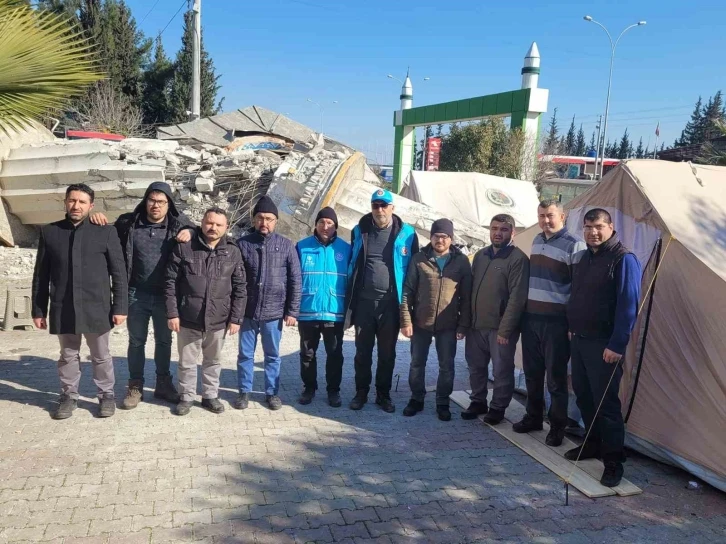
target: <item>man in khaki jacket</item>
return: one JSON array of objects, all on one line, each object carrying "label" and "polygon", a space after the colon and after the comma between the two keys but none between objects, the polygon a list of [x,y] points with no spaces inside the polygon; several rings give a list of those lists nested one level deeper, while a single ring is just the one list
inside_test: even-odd
[{"label": "man in khaki jacket", "polygon": [[439,420],[450,421],[449,396],[453,390],[454,372],[454,362],[458,340],[463,339],[470,323],[471,281],[471,268],[468,258],[452,245],[453,233],[453,223],[447,219],[439,219],[433,223],[431,230],[431,243],[413,257],[407,272],[400,309],[401,333],[411,339],[411,360],[409,378],[412,397],[403,412],[403,416],[412,416],[423,410],[425,392],[425,370],[431,343],[434,338],[439,362],[439,372],[436,393],[436,408]]},{"label": "man in khaki jacket", "polygon": [[[472,266],[473,275],[471,308],[472,312],[471,327],[466,339],[465,354],[470,373],[471,393],[471,405],[461,413],[463,419],[475,419],[478,415],[485,414],[484,420],[488,423],[494,425],[502,421],[506,409],[511,401],[514,389],[514,357],[520,333],[520,322],[526,305],[529,279],[529,259],[521,250],[513,245],[515,222],[511,215],[501,214],[493,217],[490,226],[490,237],[492,244],[476,253]],[[487,407],[488,366],[491,358],[493,365],[494,388],[490,408]]]}]

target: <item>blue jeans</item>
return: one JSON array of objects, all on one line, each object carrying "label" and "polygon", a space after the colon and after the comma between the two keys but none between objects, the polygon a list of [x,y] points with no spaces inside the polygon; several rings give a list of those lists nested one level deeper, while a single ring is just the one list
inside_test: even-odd
[{"label": "blue jeans", "polygon": [[282,332],[282,319],[267,321],[258,321],[245,317],[240,331],[239,342],[239,352],[237,362],[239,393],[248,393],[252,391],[254,374],[254,358],[258,334],[261,336],[264,358],[265,394],[269,396],[278,394],[279,388],[279,380],[281,361],[279,354],[279,348]]},{"label": "blue jeans", "polygon": [[155,342],[154,358],[157,376],[169,376],[172,341],[172,334],[167,323],[164,295],[129,288],[129,306],[127,322],[127,328],[129,335],[129,343],[127,355],[130,379],[144,381],[145,347],[148,335],[149,319],[153,322]]}]

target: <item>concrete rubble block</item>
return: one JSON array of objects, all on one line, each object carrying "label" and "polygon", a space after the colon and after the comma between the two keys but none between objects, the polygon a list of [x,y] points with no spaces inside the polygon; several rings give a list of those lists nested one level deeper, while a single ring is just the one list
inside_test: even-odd
[{"label": "concrete rubble block", "polygon": [[282,162],[282,158],[277,154],[269,150],[265,149],[259,149],[261,150],[256,150],[256,154],[261,157],[265,158],[266,160],[270,161],[274,164],[279,164]]},{"label": "concrete rubble block", "polygon": [[192,173],[193,172],[197,172],[202,169],[202,165],[198,164],[190,164],[192,165],[188,165],[185,170],[188,172]]},{"label": "concrete rubble block", "polygon": [[28,156],[18,159],[12,156],[3,161],[3,168],[0,174],[0,186],[6,190],[22,189],[28,187],[39,189],[46,189],[82,182],[92,182],[98,180],[97,176],[89,175],[89,171],[102,169],[117,165],[124,165],[123,161],[111,160],[106,152],[93,152],[88,154],[78,155],[60,155],[53,157],[39,157],[35,158]]},{"label": "concrete rubble block", "polygon": [[198,173],[199,177],[210,179],[214,178],[214,173],[210,170],[204,170]]},{"label": "concrete rubble block", "polygon": [[229,153],[229,157],[235,159],[240,162],[244,162],[249,161],[255,158],[255,152],[252,150],[238,149]]},{"label": "concrete rubble block", "polygon": [[180,165],[181,163],[181,159],[175,155],[173,154],[165,154],[164,157],[167,163],[167,164]]},{"label": "concrete rubble block", "polygon": [[158,181],[165,181],[164,169],[157,167],[149,167],[142,165],[126,164],[122,162],[113,163],[104,168],[94,169],[88,171],[88,177],[93,180],[102,181],[121,181],[130,182],[145,181],[149,182]]},{"label": "concrete rubble block", "polygon": [[133,182],[129,183],[123,183],[123,192],[125,196],[142,198],[145,194],[148,187],[151,184],[147,182]]},{"label": "concrete rubble block", "polygon": [[201,149],[211,154],[216,155],[222,155],[226,153],[226,152],[223,148],[210,144],[202,144]]},{"label": "concrete rubble block", "polygon": [[187,201],[190,197],[191,193],[189,189],[184,187],[183,187],[178,190],[178,195],[179,199],[183,201]]},{"label": "concrete rubble block", "polygon": [[162,154],[167,153],[175,153],[179,148],[178,142],[171,140],[163,140],[143,138],[127,138],[118,143],[118,146],[133,153],[142,154],[149,152],[157,152]]},{"label": "concrete rubble block", "polygon": [[25,159],[36,159],[62,157],[68,157],[78,155],[84,155],[96,153],[107,153],[111,150],[117,149],[114,144],[101,140],[54,140],[54,141],[24,145],[24,146],[13,149],[8,153],[8,158],[20,160]]},{"label": "concrete rubble block", "polygon": [[201,152],[185,146],[181,147],[175,151],[175,154],[180,157],[193,161],[198,162],[201,160]]},{"label": "concrete rubble block", "polygon": [[195,180],[195,187],[197,191],[203,193],[208,192],[212,192],[214,188],[214,179],[207,178],[199,176]]},{"label": "concrete rubble block", "polygon": [[[99,211],[110,212],[106,215],[110,215],[114,212],[116,217],[122,213],[133,211],[139,203],[139,199],[137,198],[125,197],[127,198],[113,198],[97,200],[97,204],[94,208],[95,211]],[[100,203],[100,210],[98,204]]]},{"label": "concrete rubble block", "polygon": [[166,160],[162,159],[158,159],[146,156],[126,156],[126,164],[134,164],[162,169],[166,167]]}]

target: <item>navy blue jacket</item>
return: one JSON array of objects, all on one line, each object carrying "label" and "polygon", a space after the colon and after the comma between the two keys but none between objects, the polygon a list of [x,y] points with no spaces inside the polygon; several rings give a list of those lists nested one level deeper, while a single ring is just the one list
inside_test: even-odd
[{"label": "navy blue jacket", "polygon": [[299,314],[301,294],[301,273],[298,255],[292,241],[276,233],[264,236],[254,231],[237,240],[243,258],[247,282],[247,300],[245,317],[259,321],[269,321],[289,316],[297,318]]}]

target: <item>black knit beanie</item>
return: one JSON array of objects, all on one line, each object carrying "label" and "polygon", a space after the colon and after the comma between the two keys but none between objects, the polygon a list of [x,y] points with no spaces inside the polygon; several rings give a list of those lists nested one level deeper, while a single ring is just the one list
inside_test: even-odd
[{"label": "black knit beanie", "polygon": [[446,234],[453,239],[454,235],[454,229],[452,221],[448,219],[443,218],[437,220],[432,223],[431,230],[431,237],[435,234]]},{"label": "black knit beanie", "polygon": [[323,207],[318,213],[315,220],[316,225],[318,221],[323,218],[329,219],[333,221],[337,231],[338,225],[338,220],[337,215],[333,208],[329,207]]},{"label": "black knit beanie", "polygon": [[274,202],[273,202],[271,198],[265,195],[260,198],[256,204],[253,209],[253,216],[259,213],[270,213],[275,215],[275,217],[279,217],[278,214],[278,209]]}]

